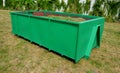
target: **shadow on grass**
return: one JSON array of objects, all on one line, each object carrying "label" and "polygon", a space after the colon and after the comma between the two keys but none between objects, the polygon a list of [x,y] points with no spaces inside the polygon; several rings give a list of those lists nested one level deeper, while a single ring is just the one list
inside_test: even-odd
[{"label": "shadow on grass", "polygon": [[44,49],[50,52],[52,52],[57,55],[62,57],[67,60],[68,60],[73,63],[76,64],[76,62],[72,59],[66,56],[52,50],[50,50],[44,46],[43,46],[39,44],[29,40],[23,37],[16,34],[13,35],[16,36],[27,41],[31,43]]}]

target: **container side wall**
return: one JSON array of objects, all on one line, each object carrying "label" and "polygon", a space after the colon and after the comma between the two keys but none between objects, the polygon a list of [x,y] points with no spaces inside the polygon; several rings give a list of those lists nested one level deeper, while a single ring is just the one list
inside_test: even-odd
[{"label": "container side wall", "polygon": [[[47,47],[48,43],[48,32],[49,30],[48,29],[49,19],[45,19],[33,17],[31,17],[31,22],[30,20],[31,24],[32,28],[31,26],[32,37],[32,41],[42,46],[43,46]],[[49,36],[49,38],[50,38],[50,37]]]},{"label": "container side wall", "polygon": [[100,46],[100,41],[102,36],[103,30],[104,24],[103,26],[104,22],[104,18],[100,18],[95,20],[89,22],[89,21],[84,22],[79,25],[79,34],[78,32],[79,35],[78,40],[76,53],[76,57],[75,62],[77,62],[83,57],[88,58],[90,55],[92,48],[99,46]]},{"label": "container side wall", "polygon": [[16,26],[17,22],[16,18],[17,20],[17,15],[16,14],[12,14],[11,12],[11,18],[12,28],[12,32],[13,34],[17,34],[18,30],[18,26]]},{"label": "container side wall", "polygon": [[77,38],[78,26],[73,24],[73,25],[68,23],[58,22],[60,21],[51,20],[49,26],[49,43],[48,41],[49,45],[49,48],[52,49],[57,52],[68,57],[69,57],[73,59],[75,59],[75,54],[76,46],[77,42],[76,44]]},{"label": "container side wall", "polygon": [[23,37],[27,39],[31,40],[32,36],[31,38],[31,28],[30,21],[30,17],[25,15],[25,16],[14,13],[11,14],[12,20],[12,31],[13,33]]},{"label": "container side wall", "polygon": [[17,18],[17,23],[16,27],[18,25],[19,26],[19,30],[18,34],[27,39],[31,40],[32,39],[31,35],[31,33],[32,35],[31,30],[30,18],[31,17],[27,16],[18,15]]}]

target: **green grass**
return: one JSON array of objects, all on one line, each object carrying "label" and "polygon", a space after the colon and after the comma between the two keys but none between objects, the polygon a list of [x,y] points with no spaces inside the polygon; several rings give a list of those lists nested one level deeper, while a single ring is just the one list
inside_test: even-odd
[{"label": "green grass", "polygon": [[61,56],[42,48],[43,47],[41,47],[23,39],[13,35],[11,32],[11,23],[9,13],[9,11],[5,10],[0,10],[0,73],[119,73],[120,71],[120,23],[105,23],[105,27],[103,35],[103,39],[101,43],[101,47],[98,49],[93,49],[93,50],[89,59],[88,60],[84,59],[80,60],[77,64],[75,64],[71,61]]}]

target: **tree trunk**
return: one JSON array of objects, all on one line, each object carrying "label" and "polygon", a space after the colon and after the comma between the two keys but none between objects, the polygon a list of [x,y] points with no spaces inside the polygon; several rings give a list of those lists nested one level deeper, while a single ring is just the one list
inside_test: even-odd
[{"label": "tree trunk", "polygon": [[5,7],[5,0],[3,0],[3,7]]}]

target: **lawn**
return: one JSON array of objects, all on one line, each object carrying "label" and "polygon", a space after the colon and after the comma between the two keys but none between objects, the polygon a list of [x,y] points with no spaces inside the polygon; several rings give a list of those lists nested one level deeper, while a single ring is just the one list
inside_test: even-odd
[{"label": "lawn", "polygon": [[71,61],[66,58],[52,52],[50,52],[46,49],[37,45],[26,40],[16,36],[11,33],[11,24],[9,12],[11,11],[5,10],[0,10],[0,73],[119,73],[120,71],[120,23],[105,23],[105,27],[103,35],[103,38],[101,43],[101,47],[98,49],[93,49],[90,57],[88,60],[84,59],[82,59],[76,64],[72,61]]}]

